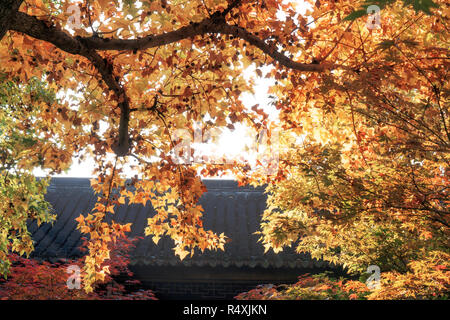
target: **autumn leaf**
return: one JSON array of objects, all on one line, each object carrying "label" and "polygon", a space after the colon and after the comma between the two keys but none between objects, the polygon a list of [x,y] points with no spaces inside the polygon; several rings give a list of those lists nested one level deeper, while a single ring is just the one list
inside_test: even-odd
[{"label": "autumn leaf", "polygon": [[[48,179],[38,180],[32,174],[39,168],[50,176],[68,171],[74,161],[93,158],[91,186],[98,199],[91,212],[84,212],[77,218],[78,230],[90,236],[83,268],[86,291],[93,291],[98,278],[107,277],[105,265],[111,256],[111,244],[131,228],[107,222],[114,218],[118,206],[127,203],[154,207],[156,214],[149,219],[144,233],[157,242],[164,235],[174,240],[174,254],[182,259],[195,251],[225,249],[226,238],[202,227],[203,211],[198,202],[205,190],[200,176],[234,175],[240,184],[267,186],[267,204],[261,224],[261,246],[276,253],[295,243],[297,251],[346,267],[349,273],[363,275],[369,265],[379,265],[386,273],[384,289],[370,295],[374,298],[410,296],[439,296],[449,276],[436,268],[448,253],[448,150],[450,145],[448,98],[448,13],[446,1],[377,1],[381,15],[380,28],[371,29],[366,26],[369,4],[365,1],[309,1],[310,7],[300,16],[295,2],[275,0],[259,5],[244,1],[143,2],[139,7],[131,0],[117,6],[107,1],[85,2],[76,27],[67,11],[74,2],[30,0],[18,7],[0,1],[0,198],[0,273],[7,274],[10,267],[6,252],[31,253],[34,244],[28,235],[27,220],[50,224],[56,218],[44,197]],[[260,140],[254,169],[248,162],[229,164],[215,163],[178,163],[176,146],[181,140],[188,145],[197,138],[195,126],[202,126],[202,133],[218,127],[233,129],[239,124],[267,133],[270,144]],[[268,105],[255,84],[263,77],[268,80]],[[248,93],[258,101],[252,108],[243,104]],[[125,169],[132,164],[137,176],[128,177]],[[269,174],[265,161],[276,167]],[[187,157],[196,158],[193,149]]]}]

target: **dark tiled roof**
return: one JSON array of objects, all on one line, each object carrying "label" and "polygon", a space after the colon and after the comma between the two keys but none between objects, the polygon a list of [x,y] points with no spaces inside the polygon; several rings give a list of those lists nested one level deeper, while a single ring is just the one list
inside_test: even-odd
[{"label": "dark tiled roof", "polygon": [[[188,256],[182,262],[173,254],[173,241],[167,237],[163,237],[156,246],[149,237],[144,237],[144,230],[148,218],[156,213],[149,204],[145,208],[142,204],[122,205],[117,209],[113,219],[120,223],[132,223],[132,229],[128,236],[143,236],[132,253],[131,264],[141,264],[162,266],[166,265],[205,266],[213,266],[282,267],[301,268],[324,267],[323,262],[310,259],[308,255],[295,253],[292,248],[275,255],[271,250],[265,254],[262,244],[257,241],[259,236],[254,234],[259,228],[260,219],[265,207],[266,199],[263,188],[238,187],[236,181],[226,180],[206,180],[205,184],[208,190],[202,197],[200,201],[204,209],[204,228],[219,233],[224,232],[232,241],[225,245],[225,251],[207,251],[195,254],[192,258]],[[94,206],[96,197],[90,186],[89,178],[53,178],[48,190],[46,198],[52,205],[58,218],[53,225],[43,224],[38,228],[35,221],[29,224],[29,229],[35,242],[35,250],[32,256],[44,259],[51,259],[75,257],[80,256],[81,235],[76,229],[77,222],[74,220],[81,214],[87,215]]]}]

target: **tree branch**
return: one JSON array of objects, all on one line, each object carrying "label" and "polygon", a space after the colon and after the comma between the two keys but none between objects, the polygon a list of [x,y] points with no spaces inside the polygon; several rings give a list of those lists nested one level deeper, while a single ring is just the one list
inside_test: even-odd
[{"label": "tree branch", "polygon": [[0,2],[0,40],[1,40],[9,29],[10,29],[11,19],[10,17],[15,15],[23,1],[24,0],[3,0],[1,1]]},{"label": "tree branch", "polygon": [[[255,35],[240,27],[227,24],[224,16],[241,3],[235,0],[223,11],[217,11],[209,18],[205,18],[201,22],[182,27],[176,30],[158,35],[151,35],[137,39],[112,39],[95,37],[73,37],[64,31],[48,23],[22,12],[10,12],[9,19],[9,29],[22,33],[37,39],[49,42],[65,52],[86,57],[95,67],[101,75],[103,80],[110,90],[114,91],[121,110],[118,139],[112,148],[119,157],[128,154],[130,144],[128,134],[128,124],[130,116],[129,102],[124,90],[112,73],[112,65],[98,54],[96,50],[102,51],[111,50],[142,50],[165,45],[196,36],[211,33],[232,35],[242,39],[255,46],[283,66],[293,70],[309,72],[321,72],[328,68],[337,67],[331,64],[311,64],[296,62],[284,55]],[[20,0],[7,0],[19,3]]]},{"label": "tree branch", "polygon": [[[91,37],[78,37],[87,48],[95,50],[143,50],[173,43],[184,39],[188,39],[198,35],[202,35],[212,33],[232,35],[242,39],[257,47],[266,54],[282,65],[290,69],[309,72],[321,72],[328,68],[338,67],[330,64],[299,63],[292,60],[283,54],[277,51],[275,47],[271,46],[255,35],[243,28],[226,23],[224,17],[220,12],[216,12],[211,18],[207,18],[198,23],[194,23],[180,28],[176,30],[157,35],[151,35],[138,39],[123,39]],[[59,30],[52,26],[47,26],[44,22],[37,19],[19,11],[11,24],[11,29],[28,35],[38,39],[50,42],[62,50],[75,54],[80,54],[78,43],[73,37],[61,30]]]},{"label": "tree branch", "polygon": [[45,22],[21,12],[18,12],[12,20],[10,26],[11,30],[17,31],[28,35],[34,38],[46,41],[51,43],[63,51],[73,54],[83,56],[91,62],[100,74],[107,87],[115,93],[118,105],[121,110],[118,139],[112,147],[113,151],[119,156],[127,155],[129,147],[128,126],[130,115],[129,101],[125,91],[119,83],[117,78],[113,74],[113,68],[112,64],[102,57],[93,49],[88,47],[84,38],[80,37],[73,37],[63,31],[56,28],[57,27],[47,25]]}]

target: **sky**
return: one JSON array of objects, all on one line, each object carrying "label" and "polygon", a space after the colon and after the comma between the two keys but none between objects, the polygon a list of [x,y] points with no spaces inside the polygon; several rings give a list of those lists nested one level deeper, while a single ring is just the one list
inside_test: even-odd
[{"label": "sky", "polygon": [[[248,135],[247,128],[240,124],[235,124],[235,129],[232,131],[226,128],[219,138],[217,143],[203,143],[201,147],[204,151],[214,154],[226,155],[228,159],[244,155],[246,159],[255,161],[255,155],[245,151],[247,147],[251,147],[254,142]],[[270,70],[269,67],[262,67],[263,77],[259,77],[255,77],[254,94],[246,92],[242,93],[240,98],[244,105],[249,109],[257,103],[269,116],[270,120],[276,121],[278,117],[278,112],[275,108],[269,104],[270,100],[268,91],[270,86],[274,84],[275,80],[273,79],[264,78],[264,75]],[[95,166],[92,158],[86,157],[84,161],[80,162],[74,158],[71,168],[67,172],[51,175],[55,177],[92,177],[92,171]],[[298,12],[304,12],[306,7],[303,1],[299,0],[297,7]],[[250,66],[244,73],[244,77],[250,77],[254,72],[254,67]],[[47,176],[46,172],[39,168],[34,170],[35,176]],[[124,168],[124,172],[128,177],[132,176],[136,173],[127,166]],[[137,160],[129,156],[129,165],[137,164]],[[220,178],[227,179],[234,178],[228,175]],[[284,16],[281,12],[278,17],[284,20]]]},{"label": "sky", "polygon": [[[248,136],[246,127],[240,124],[235,124],[235,128],[233,131],[225,128],[216,143],[203,143],[201,148],[206,154],[221,155],[227,155],[227,158],[235,158],[242,154],[246,154],[246,146],[251,147],[253,143],[252,139]],[[268,91],[270,86],[274,84],[274,80],[263,78],[256,78],[254,89],[254,94],[246,92],[241,95],[241,99],[245,106],[249,109],[257,103],[267,113],[270,115],[271,120],[276,120],[278,113],[269,103]],[[75,158],[70,169],[66,172],[53,175],[55,177],[92,177],[92,170],[94,167],[94,159],[87,157],[81,163]],[[38,168],[33,172],[37,176],[45,176],[46,172]],[[134,176],[134,171],[127,167],[124,169],[126,176]],[[128,157],[130,164],[137,164],[137,160],[131,157]],[[250,76],[251,69],[245,72]],[[232,178],[232,176],[225,176],[222,178]],[[248,158],[248,153],[246,158]]]}]

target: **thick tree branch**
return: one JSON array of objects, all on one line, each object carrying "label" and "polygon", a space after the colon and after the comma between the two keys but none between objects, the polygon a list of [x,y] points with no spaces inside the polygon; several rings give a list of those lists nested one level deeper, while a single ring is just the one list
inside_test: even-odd
[{"label": "thick tree branch", "polygon": [[10,28],[11,20],[11,16],[14,16],[17,12],[21,4],[22,4],[23,0],[1,0],[0,3],[0,40],[3,38],[6,33]]},{"label": "thick tree branch", "polygon": [[9,21],[10,29],[53,44],[60,49],[69,53],[83,56],[90,60],[101,75],[104,81],[110,90],[114,91],[121,110],[121,114],[118,139],[112,148],[119,157],[128,154],[129,148],[128,126],[130,115],[130,108],[128,99],[123,88],[113,74],[111,64],[100,56],[96,51],[115,50],[142,50],[165,45],[196,36],[211,33],[232,35],[242,39],[255,46],[283,66],[295,70],[309,72],[321,72],[328,68],[335,68],[330,64],[311,64],[295,62],[276,50],[274,46],[269,45],[255,35],[240,27],[227,24],[224,16],[241,3],[237,0],[230,3],[224,12],[217,11],[211,17],[204,19],[198,23],[194,23],[176,30],[158,35],[151,35],[138,39],[111,39],[95,37],[73,37],[64,31],[34,17],[22,12],[10,12]]},{"label": "thick tree branch", "polygon": [[112,147],[115,153],[119,156],[127,155],[129,147],[128,130],[128,125],[130,114],[129,102],[124,90],[116,78],[113,74],[113,68],[112,64],[102,57],[93,49],[86,46],[85,40],[81,37],[73,37],[61,30],[53,26],[49,26],[43,21],[23,13],[19,12],[15,16],[11,21],[11,29],[28,35],[34,38],[46,41],[51,43],[63,51],[73,54],[83,56],[91,62],[100,74],[107,87],[115,93],[118,104],[121,110],[118,139]]},{"label": "thick tree branch", "polygon": [[111,90],[115,93],[121,113],[119,125],[119,132],[117,140],[112,146],[113,151],[115,152],[117,156],[124,156],[128,153],[130,144],[129,142],[128,127],[130,116],[130,110],[129,101],[124,89],[119,83],[119,79],[114,76],[113,71],[113,65],[108,60],[103,58],[94,50],[85,48],[81,38],[82,48],[79,54],[90,60],[101,75],[103,80],[110,90]]},{"label": "thick tree branch", "polygon": [[[277,51],[276,48],[266,43],[261,39],[243,28],[227,24],[222,13],[216,12],[211,18],[207,18],[198,23],[194,23],[176,30],[158,35],[151,35],[138,39],[113,39],[94,37],[89,37],[79,38],[87,48],[97,50],[143,50],[173,43],[196,36],[212,33],[232,35],[242,39],[257,47],[276,61],[288,68],[300,71],[313,72],[319,72],[323,71],[327,68],[333,68],[333,65],[328,65],[309,63],[301,63],[293,61],[283,54]],[[19,12],[11,25],[11,29],[23,33],[27,34],[35,38],[50,42],[59,48],[67,52],[75,54],[79,54],[78,41],[65,32],[54,27],[48,27],[41,21],[24,13]]]}]

